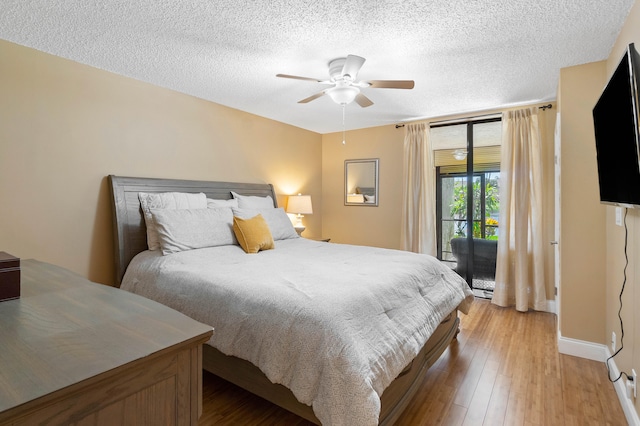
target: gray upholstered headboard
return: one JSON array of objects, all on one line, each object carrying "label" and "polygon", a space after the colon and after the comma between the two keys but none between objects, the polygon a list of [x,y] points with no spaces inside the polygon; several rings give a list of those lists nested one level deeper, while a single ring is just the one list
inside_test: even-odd
[{"label": "gray upholstered headboard", "polygon": [[138,197],[138,192],[178,192],[205,193],[208,198],[219,199],[231,199],[231,191],[244,195],[264,196],[268,195],[273,198],[275,207],[277,207],[277,199],[271,184],[238,183],[225,182],[146,178],[124,177],[109,175],[109,185],[111,189],[113,216],[113,225],[116,287],[119,287],[127,267],[129,263],[135,255],[147,249],[146,228],[142,211]]}]

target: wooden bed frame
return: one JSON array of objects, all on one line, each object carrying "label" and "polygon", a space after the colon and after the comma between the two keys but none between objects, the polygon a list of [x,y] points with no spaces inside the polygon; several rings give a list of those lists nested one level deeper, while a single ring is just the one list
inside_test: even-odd
[{"label": "wooden bed frame", "polygon": [[[270,195],[273,199],[277,208],[277,199],[272,184],[235,183],[146,178],[122,177],[110,175],[108,180],[112,195],[114,246],[115,252],[116,284],[119,287],[127,267],[134,256],[147,249],[145,222],[138,197],[138,192],[204,192],[208,198],[219,199],[231,199],[230,190],[243,195],[263,196]],[[418,355],[385,390],[381,398],[380,425],[391,425],[395,422],[416,392],[427,370],[439,357],[457,334],[459,321],[455,309],[439,326]],[[320,424],[311,407],[298,402],[290,390],[281,385],[271,383],[259,369],[249,362],[236,357],[226,355],[208,345],[204,345],[203,358],[204,369],[247,390],[316,424]]]}]

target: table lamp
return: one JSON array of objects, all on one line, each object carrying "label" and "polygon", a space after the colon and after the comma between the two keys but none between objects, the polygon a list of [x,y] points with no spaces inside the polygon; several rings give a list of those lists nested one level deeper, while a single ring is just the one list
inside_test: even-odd
[{"label": "table lamp", "polygon": [[311,196],[307,195],[297,194],[299,195],[292,195],[288,197],[286,212],[289,213],[296,214],[296,222],[294,227],[299,235],[305,230],[305,226],[302,223],[302,218],[304,214],[313,214]]}]

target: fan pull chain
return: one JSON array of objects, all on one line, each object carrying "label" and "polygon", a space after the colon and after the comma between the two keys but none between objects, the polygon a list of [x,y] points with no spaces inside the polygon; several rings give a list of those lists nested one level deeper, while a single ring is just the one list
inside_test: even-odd
[{"label": "fan pull chain", "polygon": [[345,118],[346,104],[342,104],[343,113],[342,115],[343,133],[343,137],[342,144],[345,145],[346,145],[346,139],[345,134],[346,130],[345,125]]}]

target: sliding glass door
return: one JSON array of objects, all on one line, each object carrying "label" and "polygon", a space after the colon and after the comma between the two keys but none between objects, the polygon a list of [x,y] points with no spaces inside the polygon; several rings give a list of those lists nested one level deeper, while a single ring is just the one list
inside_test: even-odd
[{"label": "sliding glass door", "polygon": [[501,125],[500,118],[435,126],[431,127],[431,141],[433,146],[437,177],[437,211],[438,257],[463,277],[479,296],[490,297],[495,285],[495,264],[497,252],[497,240],[499,232],[499,190]]}]

